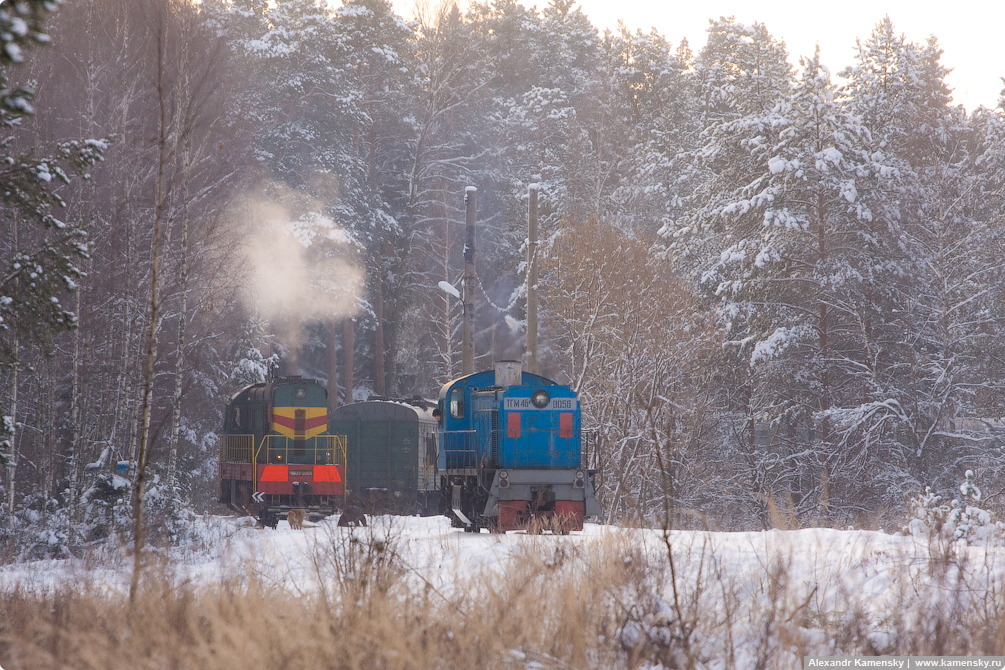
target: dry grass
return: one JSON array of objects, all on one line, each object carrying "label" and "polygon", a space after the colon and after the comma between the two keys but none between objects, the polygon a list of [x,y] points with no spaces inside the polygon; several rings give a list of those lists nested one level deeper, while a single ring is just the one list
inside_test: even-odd
[{"label": "dry grass", "polygon": [[[132,613],[125,596],[85,582],[52,590],[19,588],[0,597],[0,665],[7,670],[46,668],[287,669],[308,670],[502,668],[798,668],[803,654],[999,655],[1005,651],[1005,600],[995,587],[994,565],[972,565],[975,555],[933,544],[927,555],[906,560],[880,603],[828,576],[807,583],[805,567],[793,568],[793,556],[773,555],[756,570],[737,575],[707,534],[675,536],[672,555],[658,540],[640,544],[637,534],[626,532],[597,539],[525,536],[500,563],[470,576],[437,584],[416,575],[399,555],[398,538],[362,529],[321,533],[312,548],[313,588],[293,592],[280,576],[252,570],[212,585],[181,582],[163,568],[150,580]],[[865,572],[878,568],[866,558],[850,560],[848,569]]]}]

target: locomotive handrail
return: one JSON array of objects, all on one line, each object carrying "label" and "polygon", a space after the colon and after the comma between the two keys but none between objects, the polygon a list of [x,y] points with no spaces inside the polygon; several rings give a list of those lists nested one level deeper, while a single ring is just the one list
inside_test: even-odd
[{"label": "locomotive handrail", "polygon": [[[558,429],[540,429],[532,427],[523,427],[522,433],[550,434],[551,438],[548,442],[551,447],[550,452],[558,454],[580,454],[580,467],[589,467],[592,443],[596,442],[596,431],[580,429],[569,431]],[[463,431],[444,431],[442,448],[447,455],[447,469],[471,469],[486,465],[479,462],[479,451],[477,443],[477,430],[465,430]],[[525,454],[539,451],[525,447],[530,441],[517,440],[514,449],[516,454]],[[492,437],[500,441],[510,439],[506,427],[492,430]]]},{"label": "locomotive handrail", "polygon": [[251,463],[254,446],[254,434],[232,434],[226,435],[221,448],[221,461],[235,463]]},{"label": "locomotive handrail", "polygon": [[[253,467],[252,486],[254,494],[258,492],[258,478],[257,469],[259,458],[264,448],[265,456],[264,464],[323,465],[341,465],[343,469],[343,477],[347,468],[347,436],[323,434],[303,440],[304,448],[297,450],[296,441],[293,439],[295,455],[305,457],[304,461],[297,461],[290,464],[289,453],[291,439],[281,435],[265,435],[257,448],[253,450],[251,463]],[[271,447],[272,443],[283,440],[283,448]],[[343,484],[342,502],[345,507],[347,491]],[[313,458],[308,461],[306,455],[308,451],[313,452]],[[275,461],[270,456],[280,455]],[[312,444],[312,449],[307,447],[308,442]],[[322,454],[322,459],[318,458],[318,453]],[[297,454],[298,450],[304,453]],[[325,445],[319,449],[320,444]]]},{"label": "locomotive handrail", "polygon": [[446,455],[446,465],[448,470],[455,469],[472,469],[478,467],[477,448],[477,430],[461,430],[459,431],[444,431],[443,436],[443,443],[440,447]]},{"label": "locomotive handrail", "polygon": [[[330,435],[324,434],[302,441],[303,446],[299,447],[296,440],[280,435],[265,435],[254,455],[254,463],[309,465],[326,465],[331,464],[346,465],[347,435]],[[264,459],[260,459],[264,452]]]}]

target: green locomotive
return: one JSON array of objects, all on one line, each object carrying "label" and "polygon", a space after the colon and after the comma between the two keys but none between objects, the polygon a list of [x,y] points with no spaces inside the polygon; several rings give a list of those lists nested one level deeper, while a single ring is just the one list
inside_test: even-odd
[{"label": "green locomotive", "polygon": [[219,460],[220,502],[257,517],[263,525],[275,527],[279,519],[291,509],[304,509],[309,514],[326,517],[345,506],[346,436],[328,433],[327,389],[315,380],[291,376],[249,386],[236,393],[227,406]]}]

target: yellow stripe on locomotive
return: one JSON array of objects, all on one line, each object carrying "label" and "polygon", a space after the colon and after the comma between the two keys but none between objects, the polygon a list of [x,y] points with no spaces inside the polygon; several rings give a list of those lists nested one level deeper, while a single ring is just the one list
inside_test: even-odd
[{"label": "yellow stripe on locomotive", "polygon": [[272,430],[290,439],[301,440],[312,438],[325,433],[327,426],[327,407],[274,407],[272,417]]}]

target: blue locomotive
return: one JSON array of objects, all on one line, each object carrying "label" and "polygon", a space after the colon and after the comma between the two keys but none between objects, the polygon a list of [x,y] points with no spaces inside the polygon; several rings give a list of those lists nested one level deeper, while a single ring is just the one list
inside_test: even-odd
[{"label": "blue locomotive", "polygon": [[475,373],[450,382],[441,388],[436,414],[439,425],[438,465],[443,508],[455,526],[476,533],[481,527],[498,532],[522,529],[548,529],[562,533],[583,528],[583,517],[601,514],[590,472],[577,394],[570,388],[539,375],[523,372],[519,361],[497,362],[495,370]]}]

